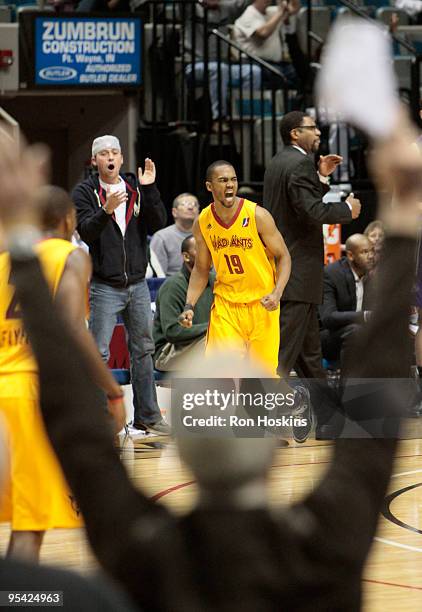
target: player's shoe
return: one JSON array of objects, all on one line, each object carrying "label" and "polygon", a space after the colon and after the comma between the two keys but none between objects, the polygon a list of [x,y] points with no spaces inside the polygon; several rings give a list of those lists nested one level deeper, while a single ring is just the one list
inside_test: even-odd
[{"label": "player's shoe", "polygon": [[314,418],[310,398],[309,390],[305,386],[299,385],[295,387],[295,405],[292,412],[293,421],[292,432],[294,440],[298,443],[304,443],[308,438],[311,432],[314,422]]},{"label": "player's shoe", "polygon": [[171,429],[169,425],[163,417],[162,419],[153,424],[133,423],[132,425],[133,429],[147,433],[151,433],[162,436],[167,436],[171,435]]}]

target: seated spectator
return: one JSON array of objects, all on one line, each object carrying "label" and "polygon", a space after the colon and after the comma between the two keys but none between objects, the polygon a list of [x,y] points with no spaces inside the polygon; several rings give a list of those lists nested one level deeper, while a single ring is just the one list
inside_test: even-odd
[{"label": "seated spectator", "polygon": [[[296,72],[291,62],[287,60],[288,55],[287,50],[283,46],[283,29],[291,35],[295,29],[293,18],[289,20],[293,10],[287,2],[283,1],[278,3],[276,7],[271,5],[271,0],[254,0],[235,22],[234,34],[237,41],[244,49],[262,59],[275,65],[287,79],[289,86],[297,87],[297,79]],[[290,22],[285,25],[286,20]]]},{"label": "seated spectator", "polygon": [[374,250],[374,267],[379,262],[379,258],[385,236],[384,224],[380,220],[376,220],[368,224],[364,231],[364,235],[368,238],[372,245]]},{"label": "seated spectator", "polygon": [[229,71],[228,55],[230,51],[228,46],[224,43],[218,44],[217,37],[209,34],[216,28],[223,34],[228,35],[229,31],[228,26],[234,22],[251,0],[205,0],[194,5],[195,15],[188,11],[193,7],[188,5],[185,17],[185,35],[186,67],[185,72],[190,87],[195,83],[203,86],[205,73],[204,50],[204,37],[205,23],[207,24],[208,48],[208,66],[207,64],[209,93],[211,103],[212,127],[213,132],[217,131],[221,120],[223,132],[227,132],[230,128],[224,120],[228,115],[228,90],[230,79],[233,87],[239,87],[248,92],[252,81],[252,89],[260,89],[261,83],[261,69],[256,65],[251,65],[244,59],[242,65],[231,62]]},{"label": "seated spectator", "polygon": [[172,215],[175,222],[171,225],[154,233],[150,245],[151,250],[158,260],[161,269],[165,276],[171,276],[179,272],[183,262],[183,258],[181,250],[181,245],[184,239],[191,235],[193,224],[199,213],[199,203],[197,197],[189,193],[183,193],[175,197],[172,208]]},{"label": "seated spectator", "polygon": [[359,234],[353,234],[346,242],[346,256],[335,262],[326,266],[324,270],[323,302],[320,308],[320,315],[322,326],[321,339],[323,356],[329,360],[337,360],[341,358],[341,353],[346,340],[368,317],[369,311],[365,310],[367,289],[366,284],[366,276],[373,266],[374,256],[370,241],[366,236]]},{"label": "seated spectator", "polygon": [[183,265],[181,270],[165,282],[159,291],[156,302],[156,312],[154,320],[153,335],[156,349],[154,359],[156,369],[164,371],[181,369],[181,359],[191,355],[193,350],[198,351],[205,350],[205,338],[208,326],[210,311],[213,300],[213,274],[209,275],[208,285],[201,296],[195,307],[195,322],[189,330],[179,325],[178,318],[183,311],[186,303],[186,297],[190,276],[195,262],[196,252],[194,236],[190,235],[183,240],[181,251],[183,258]]}]

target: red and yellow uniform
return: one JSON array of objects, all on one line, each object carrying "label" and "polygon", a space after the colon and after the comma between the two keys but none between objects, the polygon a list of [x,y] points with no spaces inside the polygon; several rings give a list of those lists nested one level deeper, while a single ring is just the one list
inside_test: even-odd
[{"label": "red and yellow uniform", "polygon": [[[68,528],[81,526],[81,519],[73,497],[68,487],[47,437],[38,406],[38,381],[37,368],[20,315],[19,306],[16,300],[13,286],[9,284],[10,270],[10,261],[7,253],[1,253],[0,259],[0,414],[5,421],[9,445],[10,477],[9,486],[0,504],[0,521],[11,521],[12,531],[29,530],[42,531],[56,527]],[[66,240],[48,239],[39,243],[37,250],[45,276],[53,294],[57,291],[68,256],[76,247]]]},{"label": "red and yellow uniform", "polygon": [[269,313],[260,302],[261,298],[271,293],[275,286],[275,264],[273,258],[267,254],[266,249],[258,233],[255,216],[256,204],[247,200],[239,199],[237,212],[228,225],[219,218],[213,203],[203,210],[199,218],[200,230],[210,252],[216,272],[216,281],[214,285],[215,300],[211,312],[207,341],[207,352],[231,349],[247,354],[270,368],[271,373],[275,373],[278,365],[279,335],[279,309]]}]

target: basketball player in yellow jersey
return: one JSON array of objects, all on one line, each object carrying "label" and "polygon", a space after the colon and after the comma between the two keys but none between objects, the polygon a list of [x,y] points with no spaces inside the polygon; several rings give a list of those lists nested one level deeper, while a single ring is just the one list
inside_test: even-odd
[{"label": "basketball player in yellow jersey", "polygon": [[[10,485],[5,499],[0,501],[0,520],[11,522],[12,530],[8,552],[9,555],[34,561],[38,560],[40,548],[45,530],[52,528],[66,528],[82,526],[76,502],[68,488],[46,435],[39,412],[37,367],[31,352],[12,287],[9,283],[10,266],[8,253],[3,252],[0,257],[0,415],[4,417],[9,439],[10,471]],[[38,244],[37,249],[43,270],[64,320],[89,356],[94,382],[107,392],[120,429],[124,423],[124,406],[122,400],[122,391],[103,362],[85,323],[88,283],[91,271],[89,256],[69,242],[75,228],[76,217],[73,203],[65,191],[54,187],[44,187],[40,193],[43,228],[46,232]]]},{"label": "basketball player in yellow jersey", "polygon": [[289,253],[282,237],[276,227],[272,217],[266,210],[252,202],[237,197],[237,178],[234,168],[227,161],[216,161],[207,169],[206,186],[213,196],[214,202],[202,211],[193,228],[197,254],[188,289],[185,308],[180,318],[180,324],[190,328],[194,314],[194,307],[206,285],[212,262],[216,271],[216,281],[214,285],[214,302],[211,312],[206,352],[221,351],[228,349],[235,350],[262,363],[272,375],[276,375],[280,339],[279,334],[279,302],[290,275],[291,262]]}]

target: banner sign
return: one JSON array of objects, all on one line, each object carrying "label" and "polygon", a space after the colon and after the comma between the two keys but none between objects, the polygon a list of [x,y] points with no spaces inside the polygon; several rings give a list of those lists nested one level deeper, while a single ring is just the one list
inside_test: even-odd
[{"label": "banner sign", "polygon": [[42,85],[124,87],[141,85],[141,20],[137,17],[121,17],[117,18],[89,17],[61,18],[45,15],[35,18],[35,85]]}]

